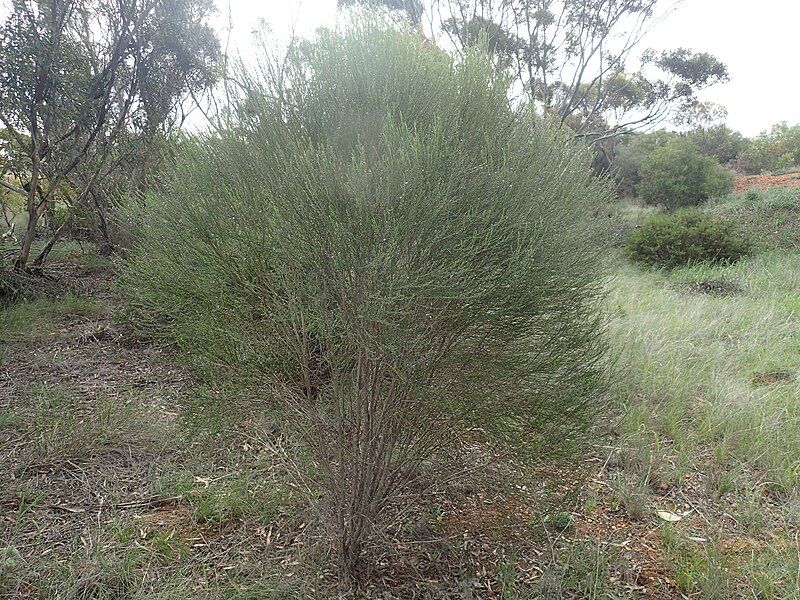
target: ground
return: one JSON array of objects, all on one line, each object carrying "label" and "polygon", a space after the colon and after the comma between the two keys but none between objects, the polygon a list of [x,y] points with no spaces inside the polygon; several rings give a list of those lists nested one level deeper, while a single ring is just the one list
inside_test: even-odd
[{"label": "ground", "polygon": [[[800,598],[800,495],[800,256],[790,234],[739,264],[727,267],[696,266],[668,273],[643,271],[614,254],[608,286],[609,332],[620,367],[607,415],[594,434],[586,453],[546,478],[515,465],[496,465],[477,479],[438,488],[415,514],[400,520],[380,546],[360,593],[337,589],[322,530],[307,500],[312,493],[296,475],[286,440],[255,399],[236,388],[206,388],[179,365],[173,351],[137,339],[122,317],[113,264],[75,246],[63,251],[49,271],[55,280],[47,297],[6,307],[0,315],[0,596],[12,598],[322,598],[339,596],[381,598]],[[734,213],[748,207],[738,200],[713,209]]]},{"label": "ground", "polygon": [[741,175],[736,178],[734,189],[734,193],[744,193],[751,189],[762,190],[777,188],[795,188],[800,187],[800,172],[789,172],[791,173],[779,174],[766,173],[759,175]]}]

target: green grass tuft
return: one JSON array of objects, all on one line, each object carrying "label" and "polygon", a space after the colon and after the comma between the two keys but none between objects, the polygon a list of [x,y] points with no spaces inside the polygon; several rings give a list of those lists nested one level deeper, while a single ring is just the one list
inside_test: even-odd
[{"label": "green grass tuft", "polygon": [[41,299],[30,302],[22,302],[13,304],[0,308],[0,341],[4,342],[40,340],[58,336],[58,324],[75,320],[93,321],[107,312],[108,308],[105,304],[97,300],[70,294],[60,299]]}]

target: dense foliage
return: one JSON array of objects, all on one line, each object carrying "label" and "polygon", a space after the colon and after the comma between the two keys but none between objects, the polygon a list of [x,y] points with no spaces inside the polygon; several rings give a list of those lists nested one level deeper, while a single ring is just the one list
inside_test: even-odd
[{"label": "dense foliage", "polygon": [[775,188],[763,191],[751,190],[744,194],[727,196],[712,203],[708,208],[709,212],[738,223],[743,230],[747,232],[755,249],[768,251],[777,250],[795,251],[800,248],[800,188],[789,189],[785,188]]},{"label": "dense foliage", "polygon": [[683,210],[673,213],[659,213],[650,217],[632,233],[626,244],[627,251],[633,260],[656,266],[670,268],[700,262],[735,262],[747,254],[751,246],[739,230],[735,222],[717,217],[694,210]]},{"label": "dense foliage", "polygon": [[606,189],[591,176],[586,155],[528,113],[513,111],[508,102],[509,82],[476,50],[455,65],[449,56],[417,37],[370,25],[340,33],[322,32],[318,42],[294,49],[280,70],[265,69],[266,79],[241,78],[247,90],[233,108],[235,117],[227,130],[197,140],[179,159],[173,179],[137,213],[143,231],[123,276],[129,292],[128,310],[145,333],[174,343],[214,373],[231,371],[255,377],[264,400],[284,405],[296,415],[288,422],[312,454],[324,496],[343,576],[354,577],[367,539],[384,510],[437,455],[440,465],[464,430],[478,426],[488,442],[538,459],[560,456],[577,444],[599,401],[605,372],[598,301],[602,272],[586,220],[592,205],[607,200]]},{"label": "dense foliage", "polygon": [[67,217],[35,259],[34,266],[42,267],[52,246],[71,224],[73,210],[91,213],[96,219],[106,254],[113,246],[106,219],[111,194],[135,188],[146,173],[160,163],[156,145],[166,132],[174,131],[183,122],[185,101],[202,93],[216,80],[219,51],[218,39],[207,21],[214,5],[208,0],[11,0],[9,14],[0,25],[0,185],[24,198],[27,222],[15,261],[15,270],[26,270],[41,218],[57,204],[68,209]]},{"label": "dense foliage", "polygon": [[722,124],[705,127],[698,127],[688,133],[688,137],[696,144],[700,152],[704,155],[713,157],[718,160],[721,164],[731,166],[747,145],[748,141],[743,135]]},{"label": "dense foliage", "polygon": [[674,138],[653,150],[643,158],[638,172],[640,179],[637,190],[641,198],[649,204],[659,204],[671,209],[698,205],[711,197],[723,195],[731,191],[734,183],[733,173],[719,164],[714,158],[702,155],[696,145],[686,138]]},{"label": "dense foliage", "polygon": [[758,136],[748,141],[736,161],[736,168],[747,174],[757,174],[768,171],[792,170],[800,167],[800,124],[791,127],[785,122],[774,125],[769,131],[763,132]]},{"label": "dense foliage", "polygon": [[645,129],[665,120],[679,121],[703,107],[697,92],[729,79],[728,68],[711,54],[681,48],[635,53],[665,6],[663,0],[595,0],[578,2],[567,0],[346,0],[337,0],[340,7],[355,5],[386,9],[391,14],[404,15],[412,26],[432,39],[440,39],[445,47],[462,51],[474,45],[486,46],[497,64],[517,80],[518,88],[541,114],[564,126],[580,139],[602,141],[622,134]]},{"label": "dense foliage", "polygon": [[792,172],[800,169],[800,124],[791,127],[784,122],[775,125],[770,130],[752,138],[746,138],[739,133],[722,124],[700,126],[684,133],[661,130],[646,134],[622,136],[607,140],[598,145],[595,162],[597,172],[611,171],[618,182],[618,191],[623,195],[634,196],[641,179],[641,167],[644,160],[657,150],[671,142],[679,144],[681,140],[691,142],[701,155],[712,158],[740,174],[759,174],[765,172]]},{"label": "dense foliage", "polygon": [[607,168],[610,169],[616,181],[618,194],[631,197],[636,195],[637,186],[641,183],[641,177],[640,170],[643,162],[649,155],[675,137],[675,134],[665,131],[658,131],[653,133],[621,137],[616,140],[611,140],[607,143],[611,144],[605,154],[610,160],[611,164],[607,165],[601,162],[597,170],[601,172]]}]

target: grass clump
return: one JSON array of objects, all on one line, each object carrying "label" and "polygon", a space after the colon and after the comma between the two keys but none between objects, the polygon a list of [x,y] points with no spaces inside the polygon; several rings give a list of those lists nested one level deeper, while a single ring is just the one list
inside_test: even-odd
[{"label": "grass clump", "polygon": [[0,307],[0,341],[4,342],[41,340],[58,334],[57,325],[59,321],[70,319],[79,319],[90,320],[98,318],[108,310],[106,305],[93,299],[83,297],[68,293],[65,297],[58,299],[43,298],[29,302],[15,303]]},{"label": "grass clump", "polygon": [[733,597],[733,577],[730,572],[732,563],[722,550],[713,544],[705,545],[690,542],[682,539],[678,533],[668,526],[664,526],[661,532],[661,538],[665,553],[666,562],[673,572],[677,586],[685,594],[695,594],[703,598],[724,600]]},{"label": "grass clump", "polygon": [[726,196],[715,200],[708,205],[709,212],[720,217],[736,221],[743,230],[747,231],[756,251],[793,251],[800,248],[800,190],[794,189],[773,188],[761,191],[753,189],[743,194]]},{"label": "grass clump", "polygon": [[357,24],[341,32],[323,32],[315,43],[293,49],[277,77],[268,68],[264,77],[241,76],[247,94],[232,107],[233,121],[218,136],[189,143],[163,193],[150,199],[142,215],[142,233],[124,273],[130,318],[146,334],[176,345],[209,376],[237,373],[257,384],[264,411],[270,402],[282,404],[291,416],[285,422],[316,463],[311,475],[323,490],[321,509],[332,529],[341,575],[355,578],[369,537],[389,505],[406,500],[410,484],[427,468],[460,470],[464,465],[452,460],[460,435],[479,426],[485,443],[538,460],[568,455],[578,444],[601,399],[607,370],[599,306],[602,272],[587,221],[593,205],[607,201],[607,190],[591,176],[586,155],[527,111],[516,111],[508,102],[509,83],[477,49],[458,62],[418,38],[378,24]]},{"label": "grass clump", "polygon": [[[791,492],[798,489],[797,457],[800,453],[800,419],[798,413],[800,381],[796,375],[800,357],[800,303],[798,297],[800,255],[762,254],[729,266],[702,264],[672,270],[666,278],[661,273],[644,273],[630,266],[622,266],[610,283],[611,332],[625,370],[616,389],[625,414],[621,427],[624,435],[643,436],[642,443],[652,440],[654,435],[664,436],[674,448],[686,448],[696,455],[693,445],[714,450],[714,459],[722,465],[732,459],[762,474],[769,486]],[[685,287],[692,281],[735,278],[743,283],[743,291],[735,295],[688,294]],[[792,376],[771,377],[767,386],[758,374],[788,373]]]},{"label": "grass clump", "polygon": [[254,480],[243,474],[228,481],[215,482],[204,488],[196,487],[192,494],[187,496],[192,507],[194,519],[202,523],[221,523],[232,520],[242,520],[250,522],[265,523],[271,522],[280,514],[290,509],[292,500],[289,490],[273,482]]},{"label": "grass clump", "polygon": [[612,597],[613,592],[610,577],[618,577],[625,569],[624,561],[617,549],[596,541],[588,540],[576,542],[569,546],[557,562],[547,566],[537,584],[530,594],[511,597],[527,597],[548,599],[577,598],[595,598]]},{"label": "grass clump", "polygon": [[692,210],[686,210],[675,213],[660,213],[646,219],[639,228],[634,231],[627,241],[626,248],[629,255],[633,260],[650,265],[669,268],[701,262],[714,262],[733,263],[745,256],[750,251],[750,243],[740,232],[737,225],[733,222]]},{"label": "grass clump", "polygon": [[159,441],[148,439],[142,432],[142,424],[146,419],[146,413],[135,398],[99,396],[88,401],[74,392],[51,386],[38,386],[30,390],[32,414],[24,415],[21,409],[18,413],[5,413],[12,416],[13,420],[5,419],[8,427],[14,426],[25,438],[27,443],[20,457],[26,465],[59,465],[69,461],[84,461],[112,448],[125,447],[130,451],[132,446]]}]

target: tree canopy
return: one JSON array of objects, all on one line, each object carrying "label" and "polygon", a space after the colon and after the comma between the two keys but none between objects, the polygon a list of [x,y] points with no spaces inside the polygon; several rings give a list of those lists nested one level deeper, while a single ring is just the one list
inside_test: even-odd
[{"label": "tree canopy", "polygon": [[132,157],[125,152],[133,139],[147,141],[182,122],[186,97],[201,93],[215,78],[219,47],[215,34],[206,21],[213,8],[211,0],[12,0],[12,13],[0,27],[0,121],[6,132],[0,153],[15,158],[4,165],[22,185],[14,190],[25,196],[29,220],[15,268],[26,268],[38,221],[59,190],[70,189],[66,197],[69,204],[82,203],[100,178],[107,177]]},{"label": "tree canopy", "polygon": [[395,12],[406,12],[413,24],[426,22],[428,35],[457,52],[477,43],[485,44],[495,57],[498,65],[514,75],[525,98],[536,106],[540,113],[569,128],[576,137],[598,140],[628,132],[642,130],[683,114],[701,102],[696,95],[699,90],[728,79],[727,67],[710,54],[682,48],[658,52],[651,50],[639,52],[653,23],[659,19],[660,0],[428,0],[424,3],[414,0],[340,0],[340,6],[354,4],[380,6]]}]

